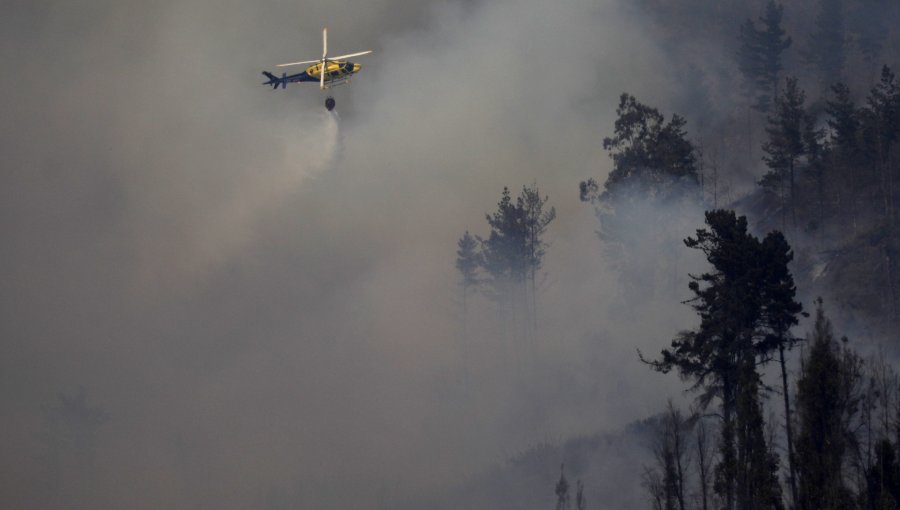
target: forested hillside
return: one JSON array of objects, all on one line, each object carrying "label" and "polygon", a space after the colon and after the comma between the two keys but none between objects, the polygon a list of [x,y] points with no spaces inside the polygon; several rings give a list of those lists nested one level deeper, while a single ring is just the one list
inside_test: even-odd
[{"label": "forested hillside", "polygon": [[[649,426],[651,438],[642,470],[628,466],[645,491],[644,507],[658,509],[888,509],[900,505],[900,382],[892,364],[900,343],[900,188],[900,3],[875,0],[775,2],[639,2],[634,8],[650,18],[681,73],[669,114],[625,91],[618,102],[617,120],[596,137],[612,161],[612,171],[603,178],[586,176],[579,188],[580,200],[595,211],[598,238],[596,256],[609,259],[619,275],[622,309],[633,309],[659,298],[661,275],[686,274],[679,266],[682,250],[697,250],[708,263],[701,272],[690,272],[686,304],[696,313],[696,325],[660,340],[658,350],[636,354],[648,369],[679,377],[692,400],[687,410],[671,403]],[[457,263],[467,312],[478,291],[500,305],[506,331],[519,340],[532,339],[539,301],[537,281],[548,246],[542,237],[556,215],[535,187],[525,187],[516,202],[505,188],[496,213],[488,216],[489,238],[466,234],[460,239]],[[556,485],[557,509],[584,508],[580,477],[596,488],[598,473],[576,467]],[[692,226],[692,235],[678,236],[697,209],[705,210],[705,223]],[[518,459],[502,476],[522,478]],[[615,488],[594,489],[594,497],[614,497]],[[609,454],[596,446],[583,445],[592,457]],[[600,508],[626,508],[608,498]]]},{"label": "forested hillside", "polygon": [[643,8],[654,17],[656,26],[669,34],[673,57],[694,67],[680,87],[688,91],[699,85],[698,98],[688,98],[675,109],[688,120],[691,139],[700,152],[699,178],[706,205],[733,207],[750,218],[752,228],[759,233],[777,228],[785,233],[797,254],[794,269],[803,294],[810,298],[821,294],[837,305],[833,313],[876,336],[891,335],[898,317],[896,252],[897,104],[897,66],[900,61],[900,36],[896,27],[900,10],[894,1],[834,1],[768,2],[643,2]]}]

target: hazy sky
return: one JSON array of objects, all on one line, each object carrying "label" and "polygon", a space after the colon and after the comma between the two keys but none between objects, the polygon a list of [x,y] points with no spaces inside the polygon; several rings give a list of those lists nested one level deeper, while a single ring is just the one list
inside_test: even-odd
[{"label": "hazy sky", "polygon": [[[0,507],[47,508],[53,490],[99,508],[263,508],[270,492],[286,491],[306,508],[315,505],[373,506],[443,487],[535,442],[617,427],[657,411],[678,386],[638,364],[634,348],[656,349],[691,317],[676,293],[638,322],[616,315],[617,279],[607,268],[590,208],[577,202],[577,182],[589,176],[602,180],[611,165],[599,141],[611,132],[615,105],[624,90],[665,109],[676,99],[665,77],[676,74],[664,48],[647,36],[638,14],[612,0],[368,1],[325,0],[244,2],[203,0],[142,2],[11,0],[0,15],[0,155],[0,234],[0,335]],[[485,213],[494,208],[503,185],[516,190],[536,182],[560,213],[549,234],[546,289],[541,299],[541,338],[524,373],[514,351],[484,329],[477,336],[468,389],[462,384],[460,318],[454,263],[456,241],[466,229],[486,235]],[[62,394],[73,395],[79,391],[108,414],[88,466],[52,476],[45,430]],[[276,63],[317,57],[326,24],[332,53],[373,49],[352,85],[336,89],[337,113],[328,114],[315,84],[274,91],[259,84]],[[475,310],[476,328],[490,312]]]}]

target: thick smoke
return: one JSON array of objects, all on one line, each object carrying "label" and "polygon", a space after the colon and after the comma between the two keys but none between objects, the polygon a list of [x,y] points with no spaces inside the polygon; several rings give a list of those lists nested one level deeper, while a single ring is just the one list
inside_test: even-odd
[{"label": "thick smoke", "polygon": [[[2,119],[2,309],[0,507],[51,508],[65,503],[100,508],[259,508],[390,505],[431,494],[537,443],[617,428],[656,412],[679,389],[638,363],[635,348],[653,352],[678,329],[691,323],[684,287],[665,275],[655,299],[621,315],[621,287],[597,238],[592,210],[577,200],[577,183],[587,177],[603,178],[611,165],[599,142],[611,129],[617,96],[624,90],[667,111],[676,94],[667,82],[677,67],[625,1],[398,2],[191,2],[12,2],[2,18],[0,92],[5,97]],[[504,185],[516,191],[535,182],[560,213],[552,226],[537,341],[531,347],[510,344],[492,333],[488,303],[475,303],[470,361],[464,376],[454,242],[466,229],[485,235],[484,213],[492,210]],[[376,50],[352,85],[334,90],[341,118],[325,112],[316,86],[272,91],[260,85],[273,63],[317,56],[323,25],[329,26],[330,51]],[[62,403],[78,397],[106,417],[95,425]],[[656,236],[653,213],[635,225]],[[677,266],[683,275],[696,261]]]}]

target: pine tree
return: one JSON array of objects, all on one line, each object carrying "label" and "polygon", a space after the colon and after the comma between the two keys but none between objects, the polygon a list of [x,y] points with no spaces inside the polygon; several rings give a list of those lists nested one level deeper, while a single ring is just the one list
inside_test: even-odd
[{"label": "pine tree", "polygon": [[545,212],[544,208],[550,198],[546,196],[542,198],[536,184],[530,188],[525,185],[517,201],[517,208],[521,210],[525,229],[528,270],[527,278],[530,288],[532,328],[537,329],[537,275],[542,267],[547,245],[543,237],[549,225],[556,217],[556,211],[553,206]]},{"label": "pine tree", "polygon": [[797,406],[798,422],[797,455],[799,490],[799,509],[804,510],[838,510],[852,507],[852,495],[844,480],[843,468],[849,445],[850,431],[847,423],[855,412],[856,402],[856,387],[859,381],[859,362],[856,356],[842,351],[834,337],[831,323],[825,316],[820,299],[817,304],[815,325],[809,339],[810,349],[804,360],[797,386]]},{"label": "pine tree", "polygon": [[785,351],[791,349],[798,340],[790,332],[791,328],[798,324],[798,315],[802,314],[802,305],[795,300],[796,286],[788,267],[793,258],[793,253],[789,245],[781,232],[776,231],[768,234],[762,241],[761,249],[763,277],[762,294],[762,316],[761,325],[765,335],[764,339],[757,348],[761,352],[777,351],[782,379],[782,389],[785,412],[785,425],[787,444],[787,453],[789,465],[789,484],[793,504],[797,504],[797,496],[791,412],[785,355]]},{"label": "pine tree", "polygon": [[880,186],[886,223],[893,227],[895,218],[893,184],[894,172],[891,166],[892,153],[896,151],[895,145],[900,137],[900,87],[893,72],[888,66],[884,66],[881,75],[881,79],[871,91],[867,99],[867,106],[863,117],[865,136],[870,153],[874,155],[874,162],[881,178]]},{"label": "pine tree", "polygon": [[[787,78],[785,92],[776,102],[774,114],[768,117],[768,126],[766,130],[769,139],[763,144],[763,149],[766,154],[763,159],[770,170],[760,181],[761,186],[780,195],[782,215],[782,229],[785,229],[785,216],[789,200],[793,223],[796,224],[796,207],[797,195],[795,171],[799,158],[807,153],[804,141],[804,131],[806,116],[804,108],[805,93],[798,88],[796,78]],[[785,191],[785,179],[789,184],[789,199]]]},{"label": "pine tree", "polygon": [[487,274],[488,296],[501,304],[509,314],[511,328],[514,337],[519,337],[529,329],[533,332],[536,327],[537,294],[536,287],[537,276],[542,266],[547,246],[543,238],[550,223],[556,218],[555,208],[545,209],[549,197],[541,197],[538,188],[525,186],[514,202],[509,189],[505,186],[495,213],[485,215],[491,230],[487,239],[478,238],[482,247],[479,261]]},{"label": "pine tree", "polygon": [[751,108],[761,112],[768,111],[769,103],[771,98],[765,95],[764,90],[763,70],[764,66],[762,54],[761,40],[762,36],[760,31],[750,18],[740,25],[738,35],[739,43],[737,57],[738,68],[742,76],[741,86],[742,93],[746,97]]},{"label": "pine tree", "polygon": [[766,5],[764,14],[758,18],[763,27],[759,30],[752,20],[747,19],[740,27],[739,34],[738,66],[743,78],[743,92],[751,101],[751,107],[760,112],[768,112],[772,103],[778,95],[778,84],[782,66],[782,53],[791,46],[792,42],[781,25],[783,14],[783,6],[774,1],[770,0]]},{"label": "pine tree", "polygon": [[782,53],[792,45],[792,39],[786,35],[786,32],[781,25],[783,16],[783,6],[773,0],[769,0],[766,6],[764,15],[760,18],[763,28],[760,32],[760,41],[762,66],[761,79],[765,85],[765,89],[774,102],[778,95],[778,85],[782,67]]},{"label": "pine tree", "polygon": [[900,86],[890,68],[884,66],[879,83],[870,92],[862,117],[863,130],[869,161],[876,170],[878,178],[877,190],[881,204],[881,216],[884,220],[877,227],[879,232],[874,243],[882,253],[884,273],[879,283],[883,286],[885,316],[891,320],[896,320],[898,312],[898,298],[896,289],[898,277],[894,257],[900,248],[897,224],[895,182],[900,171],[900,165],[896,165],[898,140],[900,142]]},{"label": "pine tree", "polygon": [[846,154],[853,160],[852,156],[859,151],[859,137],[860,121],[858,111],[852,100],[849,87],[842,83],[836,83],[831,88],[834,98],[826,102],[826,112],[829,116],[828,124],[831,131],[831,146]]},{"label": "pine tree", "polygon": [[838,199],[838,207],[847,215],[854,235],[857,231],[858,203],[865,176],[858,170],[861,166],[861,148],[860,113],[850,97],[850,89],[841,82],[832,86],[833,99],[826,102],[826,112],[829,116],[828,123],[830,135],[828,140],[830,157],[837,180],[835,187]]},{"label": "pine tree", "polygon": [[700,402],[704,406],[717,397],[721,400],[722,420],[719,462],[715,470],[714,491],[724,499],[728,510],[734,509],[736,503],[742,502],[747,493],[737,493],[737,478],[743,468],[736,445],[737,433],[748,434],[741,427],[754,427],[749,411],[752,406],[738,407],[738,397],[742,391],[756,391],[740,385],[752,383],[746,367],[747,359],[756,357],[754,337],[760,321],[762,302],[762,278],[757,264],[760,259],[760,242],[747,232],[746,217],[738,217],[731,211],[717,210],[705,213],[708,229],[698,229],[696,237],[684,240],[687,247],[702,250],[716,271],[692,277],[689,287],[695,296],[690,302],[702,321],[696,330],[681,332],[668,349],[663,349],[661,359],[648,362],[654,369],[665,373],[677,368],[682,377],[693,380],[693,389],[702,391]]},{"label": "pine tree", "polygon": [[[779,232],[772,232],[762,241],[749,234],[746,217],[738,217],[733,211],[717,210],[705,213],[708,229],[699,229],[696,236],[685,239],[686,247],[702,250],[715,271],[692,277],[689,287],[695,296],[689,302],[701,319],[697,330],[681,332],[668,349],[663,349],[661,359],[647,362],[656,370],[666,372],[676,369],[682,377],[693,381],[692,389],[701,391],[700,404],[705,407],[715,398],[720,399],[722,420],[719,461],[715,468],[714,489],[724,500],[726,509],[782,509],[781,490],[778,481],[778,458],[765,439],[761,400],[762,386],[757,368],[758,363],[772,360],[773,352],[788,348],[796,341],[789,333],[803,308],[794,299],[796,291],[788,266],[792,256],[790,247]],[[786,415],[791,413],[786,400]]]},{"label": "pine tree", "polygon": [[492,290],[491,297],[502,302],[507,302],[513,298],[518,287],[524,283],[528,268],[528,254],[527,237],[521,212],[513,202],[509,189],[504,187],[496,212],[485,216],[491,230],[487,239],[481,239],[482,246],[483,266],[489,277],[488,282]]}]

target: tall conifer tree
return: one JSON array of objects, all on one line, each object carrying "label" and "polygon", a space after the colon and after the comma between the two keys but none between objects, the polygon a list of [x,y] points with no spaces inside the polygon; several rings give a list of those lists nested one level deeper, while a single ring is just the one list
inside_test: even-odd
[{"label": "tall conifer tree", "polygon": [[[804,109],[805,93],[798,87],[796,78],[787,78],[784,94],[777,99],[773,114],[768,117],[768,126],[766,130],[769,139],[763,144],[763,149],[766,154],[763,159],[770,170],[760,181],[761,186],[780,195],[782,218],[782,230],[786,225],[785,214],[790,207],[793,223],[796,223],[796,202],[797,198],[796,169],[799,159],[806,154],[806,147],[804,143],[804,129],[806,125],[806,114]],[[789,186],[789,194],[785,189],[786,181]]]},{"label": "tall conifer tree", "polygon": [[537,185],[533,187],[523,187],[523,191],[514,201],[509,189],[504,187],[496,211],[485,216],[491,230],[487,239],[477,238],[481,243],[481,252],[478,259],[485,271],[488,295],[502,306],[509,315],[513,336],[517,337],[536,327],[536,312],[537,306],[536,277],[542,266],[547,246],[543,237],[550,223],[556,218],[555,208],[546,209],[548,197],[540,195]]},{"label": "tall conifer tree", "polygon": [[838,510],[853,507],[853,498],[842,474],[851,434],[847,426],[850,417],[855,413],[856,387],[859,381],[859,360],[856,356],[844,351],[835,339],[830,321],[825,316],[820,299],[817,303],[815,323],[809,339],[809,351],[803,363],[797,386],[797,406],[798,420],[797,455],[799,490],[799,509],[804,510]]},{"label": "tall conifer tree", "polygon": [[782,26],[783,6],[773,0],[770,0],[766,5],[763,15],[758,19],[763,28],[758,28],[754,22],[748,19],[741,26],[739,32],[738,67],[742,74],[744,94],[751,100],[751,107],[760,112],[767,113],[778,94],[778,85],[782,68],[783,52],[791,46],[792,41]]},{"label": "tall conifer tree", "polygon": [[556,217],[556,211],[554,207],[545,210],[549,197],[542,197],[536,184],[532,187],[523,186],[523,190],[517,200],[517,208],[521,210],[523,225],[525,232],[527,256],[527,277],[530,288],[530,313],[532,321],[532,329],[537,329],[537,276],[542,267],[547,245],[543,237],[549,225]]},{"label": "tall conifer tree", "polygon": [[826,110],[830,135],[828,139],[829,151],[833,174],[837,180],[834,184],[839,210],[842,216],[849,216],[848,220],[853,233],[857,233],[859,208],[857,204],[866,179],[862,169],[861,159],[862,154],[860,113],[851,98],[850,89],[844,84],[838,83],[832,86],[833,98],[826,102]]},{"label": "tall conifer tree", "polygon": [[759,278],[755,265],[758,254],[758,242],[747,231],[746,217],[738,217],[731,211],[718,210],[706,212],[706,222],[710,229],[698,229],[696,237],[685,239],[687,247],[702,250],[715,270],[695,277],[689,286],[694,295],[691,304],[700,317],[701,324],[696,330],[681,332],[668,349],[663,349],[661,359],[648,362],[656,370],[666,372],[677,369],[682,377],[693,380],[692,389],[701,390],[701,404],[706,405],[715,398],[721,399],[722,420],[719,463],[716,467],[714,488],[724,501],[728,510],[733,510],[741,494],[736,493],[736,482],[740,469],[736,441],[739,426],[737,400],[740,387],[740,363],[748,356],[755,356],[753,345],[754,331],[760,316],[760,298],[756,284]]},{"label": "tall conifer tree", "polygon": [[781,492],[777,482],[777,458],[765,441],[760,400],[761,386],[756,366],[758,361],[771,359],[771,352],[788,339],[786,331],[794,322],[799,305],[793,301],[793,282],[787,269],[791,251],[779,233],[772,233],[763,243],[748,233],[747,220],[731,211],[717,210],[706,213],[707,229],[698,229],[696,237],[685,239],[686,246],[703,251],[715,271],[692,277],[690,288],[694,295],[690,303],[701,319],[697,330],[681,332],[668,349],[663,349],[661,359],[647,362],[661,373],[677,369],[681,376],[693,381],[692,389],[701,391],[700,403],[704,406],[716,398],[720,399],[722,421],[719,462],[715,470],[714,488],[724,501],[726,509],[781,508]]}]

